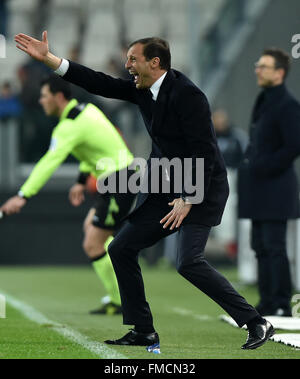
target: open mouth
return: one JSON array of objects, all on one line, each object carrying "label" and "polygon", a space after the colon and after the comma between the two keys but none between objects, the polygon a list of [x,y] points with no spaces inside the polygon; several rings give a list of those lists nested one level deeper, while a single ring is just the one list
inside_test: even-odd
[{"label": "open mouth", "polygon": [[129,72],[134,78],[134,83],[136,84],[137,83],[139,78],[139,74],[138,74],[135,72],[129,71]]}]

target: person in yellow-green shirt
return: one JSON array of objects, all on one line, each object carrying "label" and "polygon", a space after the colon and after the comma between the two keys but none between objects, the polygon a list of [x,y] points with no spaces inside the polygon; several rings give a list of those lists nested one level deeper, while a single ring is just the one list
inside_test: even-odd
[{"label": "person in yellow-green shirt", "polygon": [[[80,162],[78,182],[71,187],[69,194],[70,203],[75,206],[82,204],[87,181],[90,175],[101,180],[115,175],[116,177],[124,170],[132,171],[128,169],[134,158],[119,133],[102,111],[92,104],[78,104],[77,100],[72,99],[70,85],[59,77],[54,75],[42,82],[41,88],[40,103],[48,116],[59,116],[59,121],[52,134],[50,146],[48,151],[35,166],[29,177],[23,185],[17,195],[9,199],[0,209],[7,215],[19,213],[29,200],[39,192],[59,166],[63,163],[70,153]],[[84,223],[84,238],[83,247],[108,294],[103,299],[101,308],[90,312],[94,314],[121,314],[121,302],[116,277],[107,251],[107,247],[121,224],[121,220],[129,213],[135,196],[128,191],[127,193],[103,194],[97,193],[97,201],[89,212]],[[102,158],[114,164],[108,165],[98,165]]]}]

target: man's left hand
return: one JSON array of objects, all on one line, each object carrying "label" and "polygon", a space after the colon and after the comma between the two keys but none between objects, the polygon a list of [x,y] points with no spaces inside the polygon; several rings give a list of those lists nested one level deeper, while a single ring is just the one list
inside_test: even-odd
[{"label": "man's left hand", "polygon": [[23,198],[18,196],[14,196],[4,203],[5,204],[1,207],[1,211],[5,213],[7,215],[11,215],[16,213],[20,213],[21,209],[26,205],[27,200]]},{"label": "man's left hand", "polygon": [[168,228],[170,224],[172,224],[169,230],[173,230],[176,226],[176,228],[179,228],[183,221],[191,210],[192,204],[186,204],[181,197],[177,199],[173,200],[173,202],[169,203],[169,206],[173,206],[173,210],[164,217],[160,222],[162,224],[164,229]]}]

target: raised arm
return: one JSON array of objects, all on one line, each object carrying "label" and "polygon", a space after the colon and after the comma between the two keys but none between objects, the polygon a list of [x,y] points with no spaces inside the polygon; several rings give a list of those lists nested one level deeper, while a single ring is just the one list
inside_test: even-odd
[{"label": "raised arm", "polygon": [[[70,61],[67,72],[63,75],[63,79],[68,81],[85,89],[91,93],[105,97],[128,101],[137,104],[135,84],[129,80],[117,79],[105,74],[101,72],[97,72],[82,65]],[[15,36],[15,40],[17,44],[17,48],[23,51],[36,60],[42,62],[53,70],[57,70],[60,66],[62,62],[62,59],[50,53],[47,35],[47,31],[44,31],[42,35],[42,39],[41,41],[22,33]]]},{"label": "raised arm", "polygon": [[41,41],[22,33],[16,35],[15,40],[17,44],[17,48],[23,51],[36,60],[42,62],[49,67],[54,70],[58,69],[61,63],[62,59],[50,53],[49,49],[49,45],[47,35],[47,31],[44,31],[42,35],[42,39]]}]

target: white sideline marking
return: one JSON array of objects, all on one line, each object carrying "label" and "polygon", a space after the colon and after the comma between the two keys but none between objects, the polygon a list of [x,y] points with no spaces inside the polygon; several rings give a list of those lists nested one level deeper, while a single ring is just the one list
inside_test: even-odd
[{"label": "white sideline marking", "polygon": [[[267,316],[266,316],[263,317],[268,320],[273,326],[274,328],[279,330],[294,331],[300,331],[300,318],[290,317]],[[239,327],[238,326],[234,320],[229,316],[225,315],[220,315],[220,319],[226,322],[235,327]],[[242,327],[246,329],[246,326]]]},{"label": "white sideline marking", "polygon": [[[265,318],[270,322],[271,322],[275,329],[288,330],[299,330],[299,319],[294,319],[290,317],[284,317],[266,316]],[[288,334],[276,334],[269,339],[278,343],[282,343],[289,346],[296,348],[300,348],[300,334],[286,333]],[[237,324],[230,316],[224,315],[220,315],[220,319],[228,323],[234,327],[238,328]],[[243,329],[247,329],[247,327],[243,325]]]},{"label": "white sideline marking", "polygon": [[197,314],[192,311],[182,308],[174,307],[176,308],[172,308],[172,311],[182,316],[189,316],[199,321],[210,321],[214,319],[213,317],[206,315]]},{"label": "white sideline marking", "polygon": [[67,339],[80,345],[100,358],[105,359],[127,359],[127,357],[117,352],[112,349],[101,343],[90,340],[89,338],[74,330],[68,327],[50,320],[45,316],[41,313],[29,305],[1,291],[1,293],[5,295],[7,303],[17,310],[21,313],[28,319],[40,325],[47,325],[51,326],[51,330],[53,330]]},{"label": "white sideline marking", "polygon": [[286,345],[297,348],[300,348],[300,334],[294,334],[288,333],[290,334],[280,334],[274,335],[271,339],[276,342],[285,344]]},{"label": "white sideline marking", "polygon": [[[220,320],[224,321],[228,323],[232,326],[238,328],[239,328],[238,324],[234,321],[234,319],[227,315],[223,315],[219,316]],[[247,329],[247,326],[245,325],[241,328],[243,329]]]}]

